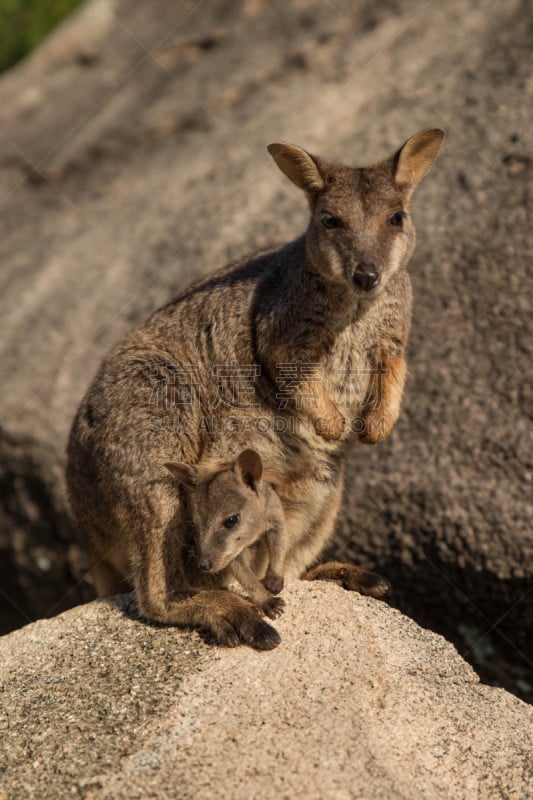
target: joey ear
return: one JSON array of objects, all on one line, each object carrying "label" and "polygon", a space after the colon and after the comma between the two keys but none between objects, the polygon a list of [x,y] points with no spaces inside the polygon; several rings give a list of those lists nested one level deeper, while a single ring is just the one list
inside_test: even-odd
[{"label": "joey ear", "polygon": [[445,132],[438,128],[430,128],[421,131],[409,138],[393,157],[395,182],[400,185],[414,186],[425,176],[436,158]]},{"label": "joey ear", "polygon": [[235,463],[235,471],[245,485],[249,488],[256,492],[260,483],[263,471],[262,462],[258,453],[251,449],[246,449],[240,453]]},{"label": "joey ear", "polygon": [[296,145],[283,142],[275,142],[266,147],[281,171],[297,186],[306,191],[319,191],[325,187],[325,183],[314,158],[302,148]]},{"label": "joey ear", "polygon": [[196,485],[198,481],[198,476],[197,469],[193,466],[178,462],[166,462],[164,465],[169,472],[181,483],[190,488]]}]

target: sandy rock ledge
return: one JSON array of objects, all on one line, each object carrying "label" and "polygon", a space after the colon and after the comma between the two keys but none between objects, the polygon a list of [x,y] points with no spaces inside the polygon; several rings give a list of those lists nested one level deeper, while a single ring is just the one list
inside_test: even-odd
[{"label": "sandy rock ledge", "polygon": [[51,619],[33,624],[0,639],[0,799],[121,798],[263,798],[462,798],[527,798],[532,785],[533,709],[503,690],[485,686],[449,643],[382,603],[345,592],[335,585],[292,582],[286,592],[288,607],[284,618],[276,624],[284,640],[277,650],[261,654],[246,648],[224,650],[205,645],[196,633],[146,625],[136,619],[129,596],[90,603]]}]

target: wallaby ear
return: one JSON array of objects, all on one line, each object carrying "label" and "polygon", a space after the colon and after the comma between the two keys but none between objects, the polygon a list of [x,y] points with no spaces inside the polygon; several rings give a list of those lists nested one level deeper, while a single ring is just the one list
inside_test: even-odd
[{"label": "wallaby ear", "polygon": [[283,142],[275,142],[267,146],[268,151],[280,169],[295,185],[304,190],[310,192],[319,191],[325,187],[325,182],[321,175],[317,164],[312,156],[299,146]]},{"label": "wallaby ear", "polygon": [[429,128],[421,131],[408,139],[402,147],[398,150],[393,159],[395,168],[394,173],[395,182],[400,185],[414,186],[425,176],[436,158],[445,132],[438,128]]},{"label": "wallaby ear", "polygon": [[251,449],[246,449],[240,453],[235,464],[235,471],[245,485],[252,490],[257,492],[261,479],[263,471],[262,462],[258,453]]},{"label": "wallaby ear", "polygon": [[181,483],[190,488],[194,487],[198,481],[198,474],[197,469],[193,466],[178,462],[166,462],[164,465],[169,472]]}]

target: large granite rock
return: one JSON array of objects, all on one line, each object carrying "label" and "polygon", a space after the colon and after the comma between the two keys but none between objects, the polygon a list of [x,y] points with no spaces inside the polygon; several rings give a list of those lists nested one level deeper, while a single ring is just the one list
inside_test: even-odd
[{"label": "large granite rock", "polygon": [[284,640],[277,650],[261,654],[246,648],[223,650],[203,644],[197,634],[149,626],[135,620],[127,597],[94,602],[24,628],[0,640],[0,798],[112,800],[254,798],[326,800],[406,799],[527,800],[532,786],[533,709],[502,689],[484,686],[450,644],[384,604],[349,593],[333,585],[291,582],[287,593],[288,607],[284,618],[276,624]]},{"label": "large granite rock", "polygon": [[371,450],[360,445],[350,462],[345,503],[334,551],[389,575],[400,607],[453,639],[486,677],[532,697],[532,533],[531,272],[525,266],[533,235],[526,204],[531,183],[531,42],[525,2],[388,2],[229,1],[188,3],[94,0],[76,14],[31,57],[0,80],[0,326],[0,421],[0,623],[4,630],[88,597],[82,553],[68,519],[62,476],[66,436],[73,413],[104,353],[130,327],[194,278],[251,249],[295,236],[305,224],[305,202],[271,164],[264,144],[283,137],[348,163],[366,163],[387,154],[416,129],[435,124],[448,129],[442,156],[418,192],[414,211],[420,239],[412,270],[416,299],[409,382],[402,418],[390,442]]}]

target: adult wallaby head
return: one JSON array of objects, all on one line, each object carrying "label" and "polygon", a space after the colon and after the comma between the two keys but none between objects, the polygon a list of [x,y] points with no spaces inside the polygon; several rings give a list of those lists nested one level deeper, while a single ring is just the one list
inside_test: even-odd
[{"label": "adult wallaby head", "polygon": [[239,555],[244,549],[259,539],[263,531],[262,523],[266,502],[262,474],[263,470],[260,455],[252,449],[242,451],[234,463],[213,466],[200,464],[195,466],[181,463],[165,463],[166,468],[186,489],[189,498],[195,533],[197,552],[200,568],[211,573],[219,572]]},{"label": "adult wallaby head", "polygon": [[315,269],[338,280],[345,281],[356,294],[369,298],[378,296],[392,276],[410,260],[417,236],[409,214],[409,202],[414,187],[425,175],[436,158],[444,133],[441,129],[434,128],[421,131],[410,138],[391,158],[367,168],[353,168],[334,164],[319,157],[315,157],[296,145],[281,142],[270,144],[267,148],[280,169],[300,188],[306,192],[311,211],[311,217],[306,236],[308,258]]}]

